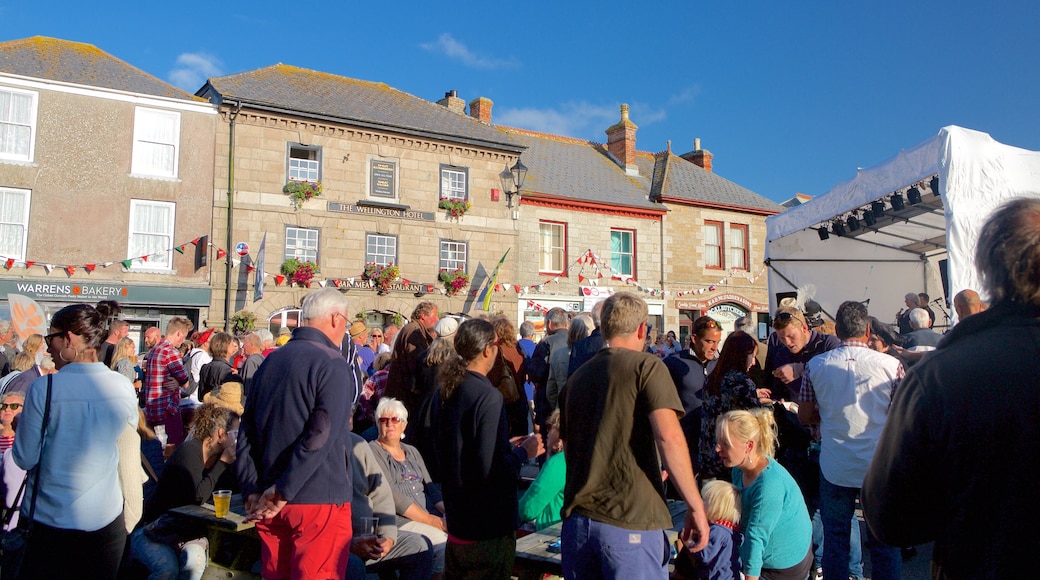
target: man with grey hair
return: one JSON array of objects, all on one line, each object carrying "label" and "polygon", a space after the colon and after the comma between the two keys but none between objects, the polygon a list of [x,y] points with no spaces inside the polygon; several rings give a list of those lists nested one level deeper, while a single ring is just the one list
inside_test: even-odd
[{"label": "man with grey hair", "polygon": [[863,488],[864,513],[871,529],[883,540],[894,545],[918,545],[933,541],[932,578],[1004,578],[1021,575],[1040,547],[1040,485],[1040,464],[1035,459],[1035,443],[1040,440],[1040,375],[1036,367],[1040,349],[1040,199],[1019,198],[997,209],[982,227],[975,250],[975,261],[990,307],[961,321],[945,335],[941,345],[912,368],[896,395]]},{"label": "man with grey hair", "polygon": [[919,307],[919,297],[917,293],[913,292],[908,292],[904,297],[905,308],[899,310],[896,316],[898,330],[900,334],[909,333],[912,329],[910,323],[909,313],[914,309]]},{"label": "man with grey hair", "polygon": [[266,358],[275,347],[275,338],[272,332],[268,328],[263,328],[255,331],[261,342],[261,355]]},{"label": "man with grey hair", "polygon": [[238,372],[239,378],[243,383],[244,387],[244,395],[248,398],[253,382],[253,378],[256,372],[264,361],[263,353],[263,343],[258,330],[243,336],[243,352],[246,358],[244,359]]},{"label": "man with grey hair", "polygon": [[271,353],[256,372],[241,422],[235,467],[250,518],[257,520],[256,528],[261,540],[262,577],[269,578],[339,578],[347,567],[351,541],[351,496],[349,421],[351,407],[358,387],[339,349],[350,322],[347,298],[334,288],[325,288],[308,294],[302,303],[302,326],[296,329],[290,342]]},{"label": "man with grey hair", "polygon": [[927,312],[921,308],[915,308],[909,312],[909,317],[912,331],[903,335],[904,347],[909,350],[916,351],[927,351],[934,350],[943,336],[930,328],[930,319]]},{"label": "man with grey hair", "polygon": [[548,418],[555,408],[549,401],[547,393],[548,376],[550,369],[549,362],[552,352],[559,348],[566,348],[569,323],[569,318],[565,310],[556,306],[548,310],[545,315],[546,336],[536,345],[533,355],[527,364],[528,379],[534,384],[534,406],[536,422],[543,434],[548,434],[547,424]]},{"label": "man with grey hair", "polygon": [[[798,417],[803,425],[818,425],[820,434],[820,509],[824,530],[822,567],[827,578],[849,578],[850,524],[863,481],[885,422],[890,400],[904,374],[901,363],[892,356],[869,349],[867,342],[871,335],[867,307],[859,301],[846,301],[839,306],[835,319],[835,333],[842,342],[840,347],[820,354],[808,361],[798,398]],[[901,555],[899,549],[879,543],[867,529],[867,546],[871,550],[872,578],[898,580],[901,570]]]}]

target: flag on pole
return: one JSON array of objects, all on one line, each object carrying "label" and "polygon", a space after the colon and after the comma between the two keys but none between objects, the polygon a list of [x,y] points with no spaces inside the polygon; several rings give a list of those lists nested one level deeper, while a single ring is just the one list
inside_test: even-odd
[{"label": "flag on pole", "polygon": [[265,232],[257,254],[255,265],[254,302],[261,300],[264,295],[264,270],[266,238],[266,232]]},{"label": "flag on pole", "polygon": [[498,263],[489,280],[488,283],[479,299],[482,301],[482,309],[485,311],[490,311],[491,301],[494,290],[500,270],[509,252],[510,248],[508,248]]}]

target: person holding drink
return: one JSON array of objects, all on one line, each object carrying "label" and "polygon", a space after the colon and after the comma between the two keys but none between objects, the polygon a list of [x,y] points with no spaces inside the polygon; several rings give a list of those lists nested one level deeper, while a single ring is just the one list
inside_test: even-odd
[{"label": "person holding drink", "polygon": [[218,479],[235,462],[237,433],[240,421],[241,405],[236,409],[207,402],[196,410],[192,426],[194,437],[180,445],[167,462],[152,500],[146,507],[144,521],[151,523],[136,530],[131,536],[131,555],[148,568],[152,575],[195,580],[201,578],[208,561],[205,524],[167,513],[170,509],[191,504],[200,505],[212,496],[218,517],[225,517],[229,511],[230,491],[224,490],[214,491]]}]

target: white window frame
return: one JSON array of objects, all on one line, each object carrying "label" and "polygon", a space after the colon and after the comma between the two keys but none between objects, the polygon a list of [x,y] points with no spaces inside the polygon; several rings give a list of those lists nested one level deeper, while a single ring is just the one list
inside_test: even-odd
[{"label": "white window frame", "polygon": [[[4,132],[0,132],[0,159],[21,162],[33,162],[34,158],[39,96],[38,92],[20,90],[8,87],[0,87],[0,93],[10,93],[9,105],[0,111],[0,127],[7,126],[19,126],[28,127],[30,134],[27,154],[20,154],[6,149],[3,138]],[[31,97],[31,102],[28,119],[21,121],[17,121],[11,118],[13,114],[13,99],[15,95]],[[9,142],[14,143],[13,136]]]},{"label": "white window frame", "polygon": [[[722,221],[709,220],[705,220],[702,231],[704,242],[704,264],[705,268],[718,270],[725,269],[725,225]],[[709,229],[716,229],[718,245],[709,244]],[[714,265],[710,263],[709,253],[714,253],[718,263]]]},{"label": "white window frame", "polygon": [[[320,146],[311,146],[298,143],[287,143],[287,154],[286,169],[287,181],[304,181],[314,183],[321,181],[321,170],[322,152]],[[313,154],[314,159],[306,159],[292,156],[294,150],[306,151]]]},{"label": "white window frame", "polygon": [[[284,257],[286,260],[294,258],[302,262],[307,260],[318,264],[320,241],[320,231],[315,228],[303,228],[291,226],[286,226],[285,237]],[[313,238],[313,244],[309,243]]]},{"label": "white window frame", "polygon": [[[366,246],[365,263],[376,263],[382,265],[393,264],[397,264],[397,236],[373,233],[366,234]],[[392,255],[386,252],[376,253],[372,252],[373,244],[375,244],[374,248],[377,252],[382,249],[387,249],[392,246]],[[390,259],[385,258],[390,257]]]},{"label": "white window frame", "polygon": [[468,242],[443,239],[440,241],[439,264],[439,271],[454,271],[458,269],[468,272]]},{"label": "white window frame", "polygon": [[[24,262],[26,254],[28,226],[29,221],[31,198],[31,190],[5,187],[0,187],[0,242],[4,239],[6,231],[19,231],[21,240],[7,249],[0,243],[0,257],[7,259],[13,259]],[[21,215],[6,216],[3,211],[6,206],[6,200],[7,196],[24,196],[24,201]]]},{"label": "white window frame", "polygon": [[[566,267],[567,253],[567,223],[542,220],[539,223],[539,272],[547,274],[563,274]],[[560,229],[560,245],[554,245],[554,238],[553,229]],[[559,254],[559,264],[553,263],[557,253]]]},{"label": "white window frame", "polygon": [[[749,245],[748,241],[749,233],[749,226],[745,224],[730,224],[729,229],[729,242],[730,260],[729,265],[730,269],[749,270]],[[738,231],[742,239],[738,245],[735,235]]]},{"label": "white window frame", "polygon": [[[179,176],[180,128],[180,112],[142,107],[135,107],[132,168],[131,175],[175,179]],[[172,168],[155,167],[151,164],[149,150],[155,147],[173,147]],[[149,134],[150,123],[157,122],[162,119],[172,123],[172,134],[167,136]]]},{"label": "white window frame", "polygon": [[448,199],[455,201],[468,201],[468,169],[466,168],[447,165],[441,165],[440,170],[440,189],[439,200]]},{"label": "white window frame", "polygon": [[[631,229],[617,228],[610,229],[611,239],[611,268],[613,271],[613,275],[622,278],[634,278],[636,275],[636,244],[635,231]],[[613,240],[615,234],[620,234],[623,239],[626,234],[629,238],[630,252],[615,251]],[[621,258],[628,255],[629,259],[630,271],[625,272],[620,268]]]},{"label": "white window frame", "polygon": [[[176,216],[176,204],[171,202],[130,199],[130,219],[128,229],[128,259],[138,258],[146,254],[139,249],[135,249],[134,235],[143,235],[161,237],[165,237],[166,241],[159,246],[165,249],[166,258],[164,264],[155,260],[154,255],[162,253],[158,251],[148,254],[148,261],[139,261],[135,260],[131,262],[131,269],[143,271],[173,271],[173,251]],[[159,232],[135,231],[134,225],[137,208],[146,206],[169,208],[169,219],[167,223],[168,232]]]}]

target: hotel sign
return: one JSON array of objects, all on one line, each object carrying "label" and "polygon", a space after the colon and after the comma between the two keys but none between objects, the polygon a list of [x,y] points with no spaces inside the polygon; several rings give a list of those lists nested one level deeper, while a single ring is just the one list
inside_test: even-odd
[{"label": "hotel sign", "polygon": [[432,212],[425,212],[388,207],[368,206],[359,206],[355,204],[347,204],[336,202],[328,202],[328,211],[343,213],[381,217],[398,218],[421,221],[435,221],[435,214]]}]

